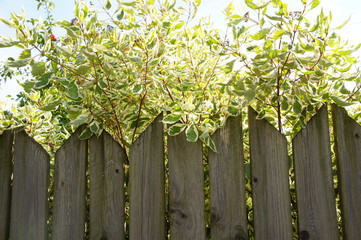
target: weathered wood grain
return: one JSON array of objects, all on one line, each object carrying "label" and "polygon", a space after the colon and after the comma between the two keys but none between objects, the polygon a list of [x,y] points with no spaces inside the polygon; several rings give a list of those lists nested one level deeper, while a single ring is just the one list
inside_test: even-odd
[{"label": "weathered wood grain", "polygon": [[200,141],[193,143],[187,141],[184,133],[173,137],[168,137],[168,150],[169,172],[169,204],[170,226],[171,240],[191,240],[196,239],[201,240],[206,238],[205,231],[205,217],[204,182],[204,177],[202,157],[202,145]]},{"label": "weathered wood grain", "polygon": [[141,135],[133,144],[130,149],[129,183],[130,193],[130,230],[130,239],[135,240],[140,239],[144,240],[165,239],[165,189],[164,154],[163,124],[161,121],[162,117],[160,114],[153,122]]},{"label": "weathered wood grain", "polygon": [[293,140],[293,148],[295,172],[295,177],[297,197],[299,232],[299,239],[311,239],[318,240],[323,239],[328,240],[339,239],[337,224],[335,197],[333,183],[329,131],[327,111],[327,106],[323,106],[317,113],[308,123],[306,127],[299,132]]},{"label": "weathered wood grain", "polygon": [[245,186],[244,160],[243,151],[242,124],[241,115],[238,117],[229,117],[224,127],[216,131],[212,137],[217,147],[218,152],[209,151],[211,207],[211,234],[212,240],[241,239],[248,239],[247,226],[247,220]]},{"label": "weathered wood grain", "polygon": [[79,128],[63,145],[56,153],[55,160],[55,173],[54,200],[53,223],[53,234],[52,236],[54,240],[73,239],[84,239],[86,209],[86,190],[87,182],[86,175],[88,154],[87,141],[80,141],[78,137],[84,128]]},{"label": "weathered wood grain", "polygon": [[347,115],[346,111],[336,105],[332,105],[332,111],[334,131],[335,147],[336,157],[338,172],[338,184],[340,190],[341,212],[343,227],[343,239],[348,240],[359,239],[361,236],[361,127],[357,122]]},{"label": "weathered wood grain", "polygon": [[12,130],[4,131],[2,135],[0,135],[0,240],[8,240],[9,236],[10,222],[10,212],[11,206],[10,202],[11,196],[11,180],[13,164],[12,162],[13,150],[12,152],[13,145],[13,141],[14,135]]},{"label": "weathered wood grain", "polygon": [[255,239],[259,240],[280,239],[292,239],[292,230],[290,204],[289,177],[289,165],[286,138],[264,119],[258,120],[256,112],[250,107],[248,112],[249,118],[250,147],[251,163],[252,187],[254,221]]},{"label": "weathered wood grain", "polygon": [[13,180],[12,195],[11,216],[10,239],[44,240],[48,238],[48,230],[47,226],[48,214],[48,192],[50,173],[50,158],[46,151],[33,139],[26,134],[25,131],[21,131],[15,134]]},{"label": "weathered wood grain", "polygon": [[124,232],[124,207],[125,203],[124,184],[124,164],[126,157],[126,153],[120,146],[108,133],[104,132],[100,137],[93,136],[89,141],[90,182],[90,239],[95,240],[104,239],[111,240],[120,239],[125,239]]}]

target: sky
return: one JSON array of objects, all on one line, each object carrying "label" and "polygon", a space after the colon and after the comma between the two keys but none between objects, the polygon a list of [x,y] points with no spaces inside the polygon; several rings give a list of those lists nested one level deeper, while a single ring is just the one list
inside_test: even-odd
[{"label": "sky", "polygon": [[[360,32],[361,26],[361,1],[357,0],[321,0],[321,6],[326,13],[332,12],[334,26],[339,25],[351,16],[351,19],[342,31],[342,36],[352,44],[357,44],[361,42],[361,36]],[[41,9],[37,11],[37,0],[0,0],[0,17],[5,18],[9,18],[10,13],[13,12],[21,13],[21,9],[24,8],[28,18],[37,18],[41,17],[44,19],[46,15],[45,10]],[[210,16],[216,28],[223,28],[226,24],[225,18],[222,11],[228,4],[231,0],[203,0],[198,13],[199,16]],[[73,12],[74,0],[53,0],[55,7],[53,13],[56,20],[71,20],[73,17]],[[16,79],[5,83],[0,83],[0,102],[7,102],[8,106],[13,103],[16,95],[22,88],[16,83]],[[5,48],[0,48],[0,61],[4,61],[9,57],[17,57],[20,50]],[[289,10],[300,10],[301,0],[285,0],[283,1],[289,5]],[[7,26],[0,22],[0,36],[14,36],[14,32],[9,30]],[[242,15],[242,6],[243,0],[233,1],[235,5],[240,5],[239,11],[240,11],[239,15]],[[314,12],[315,15],[319,13],[320,6]],[[104,2],[104,0],[92,0],[96,3],[99,1]]]}]

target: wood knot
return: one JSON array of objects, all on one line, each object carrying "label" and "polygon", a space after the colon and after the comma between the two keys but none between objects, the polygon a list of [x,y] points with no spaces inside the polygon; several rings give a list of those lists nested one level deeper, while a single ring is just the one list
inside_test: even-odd
[{"label": "wood knot", "polygon": [[303,240],[308,240],[310,237],[309,233],[307,232],[309,231],[301,231],[300,234],[300,239]]},{"label": "wood knot", "polygon": [[119,174],[120,170],[119,169],[115,169],[115,173],[118,174]]},{"label": "wood knot", "polygon": [[214,225],[215,224],[219,221],[220,217],[217,210],[213,208],[212,207],[210,215],[211,225]]},{"label": "wood knot", "polygon": [[182,211],[182,210],[174,208],[170,208],[169,212],[172,214],[175,219],[179,219],[183,220],[188,218],[187,214]]},{"label": "wood knot", "polygon": [[258,182],[258,178],[256,177],[254,177],[253,180],[254,183],[257,183]]},{"label": "wood knot", "polygon": [[356,139],[359,139],[360,137],[360,136],[357,132],[355,135]]},{"label": "wood knot", "polygon": [[240,224],[237,224],[235,227],[236,231],[236,235],[234,236],[234,240],[246,240],[247,238],[247,233],[242,227]]}]

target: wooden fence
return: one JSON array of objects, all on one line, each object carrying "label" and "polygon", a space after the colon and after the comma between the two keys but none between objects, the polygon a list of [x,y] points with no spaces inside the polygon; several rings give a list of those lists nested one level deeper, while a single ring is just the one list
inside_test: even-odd
[{"label": "wooden fence", "polygon": [[[0,137],[0,240],[37,240],[48,239],[61,240],[84,239],[89,224],[89,238],[96,240],[125,239],[125,221],[129,226],[129,240],[159,240],[168,238],[166,223],[168,218],[170,223],[170,238],[174,240],[181,239],[199,240],[206,239],[206,220],[210,219],[210,239],[250,239],[247,219],[242,125],[240,117],[229,117],[225,127],[218,130],[213,137],[219,153],[209,151],[209,172],[210,212],[205,212],[205,199],[204,168],[201,142],[188,143],[183,134],[170,138],[164,143],[163,126],[160,115],[137,140],[130,149],[129,179],[129,222],[125,212],[128,206],[124,185],[125,177],[125,151],[105,132],[98,138],[94,137],[87,141],[78,140],[79,130],[72,135],[55,154],[54,180],[50,175],[50,158],[43,148],[23,131],[17,132],[5,131]],[[327,107],[323,106],[292,141],[293,161],[295,177],[297,211],[291,209],[290,178],[290,158],[286,138],[265,120],[259,120],[253,110],[249,108],[249,127],[251,166],[252,198],[254,240],[276,240],[291,239],[296,235],[301,239],[331,240],[336,239],[357,240],[361,235],[361,126],[351,119],[344,110],[332,105],[333,136],[337,166],[338,188],[334,187],[329,125]],[[342,230],[338,229],[339,220],[337,214],[335,190],[340,194]],[[292,213],[297,215],[297,227],[292,225]],[[54,181],[53,193],[49,194],[49,184]],[[168,166],[165,168],[165,144],[167,151]],[[169,185],[164,183],[169,175]],[[299,229],[296,234],[293,229]]]}]

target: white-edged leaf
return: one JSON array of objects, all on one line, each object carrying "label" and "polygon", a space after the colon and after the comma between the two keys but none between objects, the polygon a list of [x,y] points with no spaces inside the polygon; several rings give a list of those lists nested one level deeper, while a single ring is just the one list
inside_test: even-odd
[{"label": "white-edged leaf", "polygon": [[186,127],[186,125],[184,124],[177,123],[179,124],[175,124],[171,126],[168,130],[169,131],[167,131],[170,136],[174,136],[180,134]]},{"label": "white-edged leaf", "polygon": [[30,62],[31,58],[25,58],[27,59],[22,59],[14,61],[9,62],[8,65],[10,67],[14,67],[18,68],[26,66]]},{"label": "white-edged leaf", "polygon": [[200,138],[204,144],[212,150],[212,151],[217,152],[217,149],[215,144],[208,132],[204,132],[200,135],[199,139]]},{"label": "white-edged leaf", "polygon": [[355,103],[349,102],[345,102],[347,101],[342,100],[339,98],[335,96],[331,96],[331,98],[334,102],[335,103],[339,106],[341,107],[353,105]]},{"label": "white-edged leaf", "polygon": [[56,110],[57,106],[60,105],[61,101],[60,100],[56,100],[56,101],[51,102],[46,105],[42,107],[39,107],[40,110],[45,111],[52,111]]},{"label": "white-edged leaf", "polygon": [[92,132],[90,128],[86,128],[80,135],[78,138],[80,140],[86,140],[90,138],[94,133]]},{"label": "white-edged leaf", "polygon": [[174,113],[172,114],[168,114],[168,115],[164,117],[163,122],[168,124],[172,124],[177,122],[181,119],[182,115],[178,114],[174,114]]},{"label": "white-edged leaf", "polygon": [[194,124],[191,124],[191,125],[187,127],[186,132],[185,130],[187,140],[191,142],[195,142],[197,141],[199,136],[197,128]]},{"label": "white-edged leaf", "polygon": [[46,73],[40,77],[37,81],[34,86],[35,89],[41,89],[48,85],[51,77],[54,74],[50,72],[51,73]]}]

